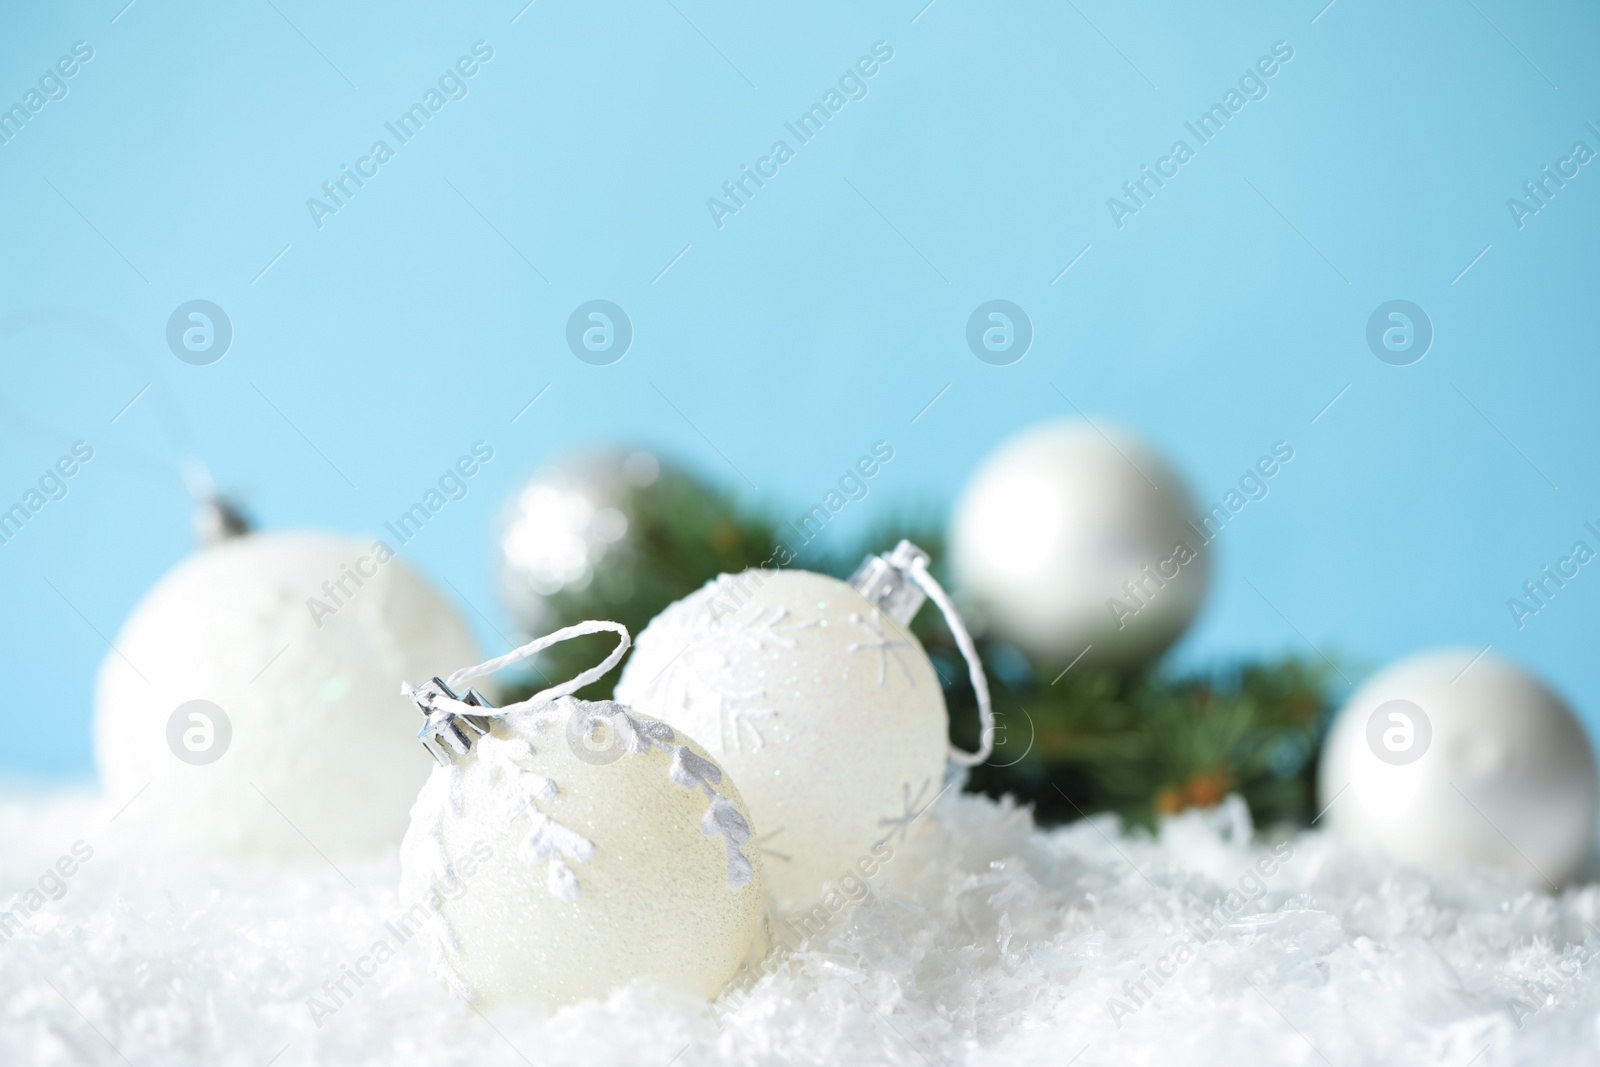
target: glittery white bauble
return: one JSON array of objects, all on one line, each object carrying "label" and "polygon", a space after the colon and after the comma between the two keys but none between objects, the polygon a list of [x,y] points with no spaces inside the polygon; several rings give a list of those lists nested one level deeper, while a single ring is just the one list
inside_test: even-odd
[{"label": "glittery white bauble", "polygon": [[935,670],[917,640],[843,581],[808,572],[755,570],[721,576],[664,611],[640,634],[617,688],[618,698],[703,740],[738,784],[750,807],[767,863],[768,888],[780,911],[807,909],[823,896],[825,883],[858,878],[859,862],[873,863],[873,846],[891,836],[899,837],[941,790],[949,745],[946,707]]},{"label": "glittery white bauble", "polygon": [[1381,671],[1362,686],[1339,713],[1325,745],[1319,775],[1320,806],[1328,808],[1324,819],[1339,836],[1434,870],[1474,864],[1499,867],[1534,886],[1547,888],[1574,875],[1594,845],[1597,795],[1596,761],[1584,730],[1562,700],[1535,677],[1503,660],[1464,649],[1418,655]]},{"label": "glittery white bauble", "polygon": [[1153,450],[1127,433],[1104,424],[1066,420],[1035,427],[1005,442],[973,475],[956,507],[951,534],[951,561],[957,589],[974,612],[973,622],[1009,639],[1042,663],[1068,663],[1092,646],[1085,662],[1127,663],[1151,659],[1179,637],[1199,610],[1209,579],[1209,562],[1200,533],[1186,525],[1198,515],[1177,473]]},{"label": "glittery white bauble", "polygon": [[757,937],[762,906],[761,867],[740,793],[706,752],[680,732],[612,702],[586,703],[567,697],[545,710],[509,712],[449,766],[437,766],[418,797],[402,848],[402,929],[425,923],[432,970],[461,995],[489,1002],[525,997],[554,1005],[600,996],[638,977],[712,999],[735,973]]},{"label": "glittery white bauble", "polygon": [[415,736],[422,722],[415,708],[397,693],[401,679],[427,676],[441,664],[475,661],[475,642],[454,607],[388,550],[369,542],[317,533],[272,533],[232,538],[191,556],[158,582],[132,612],[100,669],[93,739],[103,786],[113,800],[134,798],[123,819],[149,823],[144,832],[205,853],[263,854],[320,863],[315,849],[329,855],[396,844],[405,832],[407,812],[432,763]]}]

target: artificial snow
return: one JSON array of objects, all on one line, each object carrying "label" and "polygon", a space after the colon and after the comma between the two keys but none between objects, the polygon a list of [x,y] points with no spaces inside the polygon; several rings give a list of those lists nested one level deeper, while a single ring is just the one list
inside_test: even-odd
[{"label": "artificial snow", "polygon": [[[154,853],[97,799],[29,794],[0,799],[0,898],[16,921],[0,916],[0,1065],[289,1066],[303,1065],[732,1064],[1162,1064],[1437,1065],[1441,1067],[1600,1062],[1600,986],[1595,979],[1600,887],[1576,886],[1552,897],[1487,871],[1432,875],[1352,851],[1321,833],[1256,833],[1241,800],[1164,820],[1158,833],[1126,832],[1109,816],[1042,831],[1016,806],[952,792],[890,843],[893,855],[851,901],[840,896],[785,938],[773,965],[708,1008],[637,985],[555,1012],[506,1005],[478,1012],[427,975],[421,945],[396,938],[398,855],[325,861],[307,841],[304,866],[199,862]],[[395,952],[377,963],[378,941]]]}]

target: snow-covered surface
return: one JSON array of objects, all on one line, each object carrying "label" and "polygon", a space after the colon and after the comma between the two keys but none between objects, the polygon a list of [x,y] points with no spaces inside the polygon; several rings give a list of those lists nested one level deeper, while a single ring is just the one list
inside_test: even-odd
[{"label": "snow-covered surface", "polygon": [[[482,1016],[434,983],[415,939],[382,964],[370,959],[375,941],[394,942],[396,855],[326,863],[309,844],[299,869],[198,863],[153,854],[94,798],[15,793],[0,799],[0,903],[18,914],[18,895],[44,881],[43,903],[0,948],[0,1064],[101,1064],[293,1067],[303,1064],[419,1065],[804,1063],[833,1064],[1271,1064],[1544,1065],[1600,1062],[1600,992],[1595,979],[1600,890],[1580,886],[1551,897],[1482,871],[1435,877],[1351,852],[1317,832],[1284,840],[1253,832],[1242,803],[1168,819],[1157,836],[1122,833],[1110,818],[1040,832],[1023,809],[952,793],[896,840],[866,899],[815,919],[820,932],[746,993],[725,995],[716,1012],[636,986],[556,1012],[500,1007]],[[338,1007],[323,989],[361,961],[372,976]],[[79,842],[94,854],[58,883],[44,874]],[[1172,973],[1146,997],[1132,983],[1156,966]]]}]

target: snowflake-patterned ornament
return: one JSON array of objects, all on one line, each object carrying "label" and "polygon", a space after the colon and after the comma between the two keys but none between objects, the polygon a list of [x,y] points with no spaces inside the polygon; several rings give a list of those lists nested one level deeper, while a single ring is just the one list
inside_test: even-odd
[{"label": "snowflake-patterned ornament", "polygon": [[[780,914],[802,912],[823,898],[829,884],[860,877],[861,864],[874,865],[873,848],[889,834],[906,835],[908,798],[938,794],[950,752],[946,706],[933,664],[907,626],[924,599],[927,556],[904,541],[893,554],[869,559],[850,583],[811,572],[758,570],[721,576],[665,610],[644,631],[616,689],[619,700],[703,741],[737,782],[750,808],[766,862],[766,885]],[[954,616],[940,590],[941,609]]]},{"label": "snowflake-patterned ornament", "polygon": [[614,702],[577,701],[558,687],[519,705],[494,709],[470,692],[458,701],[450,687],[487,671],[477,668],[405,690],[428,716],[423,738],[440,761],[415,803],[402,849],[401,931],[422,931],[434,974],[475,1004],[527,998],[554,1005],[600,996],[639,977],[712,999],[733,976],[756,940],[762,903],[761,865],[744,802],[716,760],[681,731]]}]

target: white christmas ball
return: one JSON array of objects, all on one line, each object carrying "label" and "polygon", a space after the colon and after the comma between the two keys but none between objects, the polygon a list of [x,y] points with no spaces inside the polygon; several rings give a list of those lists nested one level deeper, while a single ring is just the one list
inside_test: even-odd
[{"label": "white christmas ball", "polygon": [[1182,634],[1199,610],[1208,584],[1209,560],[1200,535],[1188,525],[1198,514],[1177,472],[1143,442],[1106,424],[1064,420],[1034,427],[1005,442],[973,475],[955,509],[951,535],[951,562],[958,589],[975,610],[975,622],[1004,636],[1044,663],[1067,663],[1091,648],[1085,662],[1131,663],[1154,657]]},{"label": "white christmas ball", "polygon": [[1383,670],[1361,686],[1340,712],[1327,738],[1319,774],[1320,805],[1333,831],[1343,838],[1426,868],[1443,869],[1473,864],[1499,867],[1531,885],[1546,888],[1570,878],[1587,858],[1594,843],[1598,771],[1586,732],[1559,697],[1532,675],[1498,658],[1461,649],[1420,654]]},{"label": "white christmas ball", "polygon": [[616,689],[619,699],[703,740],[736,781],[748,802],[767,862],[768,889],[780,912],[806,910],[823,897],[825,884],[857,879],[863,863],[875,866],[874,847],[907,831],[911,822],[940,792],[949,748],[946,709],[936,672],[917,640],[845,582],[810,572],[754,570],[719,577],[666,609],[640,635]]},{"label": "white christmas ball", "polygon": [[408,810],[432,763],[415,737],[422,718],[398,692],[400,679],[428,675],[441,664],[475,661],[478,650],[462,618],[441,595],[381,544],[317,533],[273,533],[229,539],[190,557],[162,578],[137,605],[100,669],[95,703],[94,746],[103,787],[115,802],[135,798],[122,819],[147,822],[146,832],[198,852],[264,855],[320,863],[314,848],[330,855],[394,845],[405,832]]},{"label": "white christmas ball", "polygon": [[554,1005],[598,997],[639,977],[711,1000],[733,976],[756,942],[762,909],[761,867],[740,793],[701,747],[680,732],[612,702],[589,703],[568,697],[548,712],[510,712],[452,765],[436,767],[416,801],[401,852],[402,931],[425,927],[432,971],[465,998],[490,1002],[526,998]]}]

